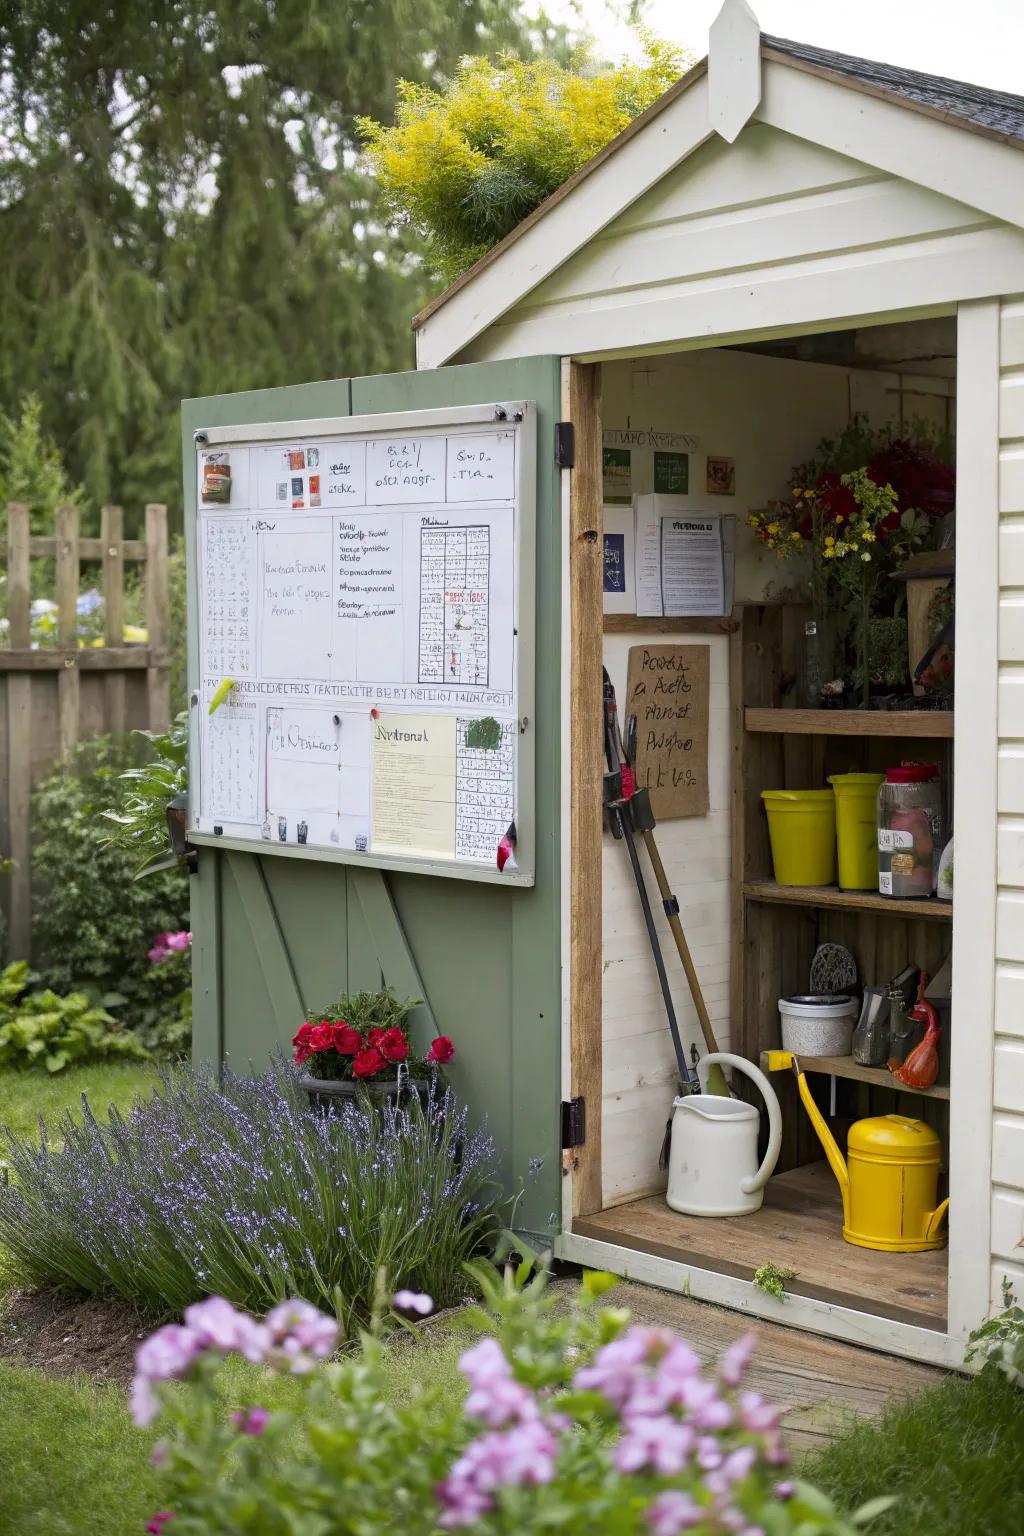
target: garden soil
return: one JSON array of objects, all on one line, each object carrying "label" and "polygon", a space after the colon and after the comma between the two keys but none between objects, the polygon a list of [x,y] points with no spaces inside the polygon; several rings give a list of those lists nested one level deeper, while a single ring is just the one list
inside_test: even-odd
[{"label": "garden soil", "polygon": [[35,1367],[52,1375],[69,1376],[81,1372],[125,1387],[131,1382],[135,1349],[151,1329],[133,1308],[122,1303],[64,1296],[54,1292],[14,1292],[0,1307],[0,1360],[13,1365]]}]

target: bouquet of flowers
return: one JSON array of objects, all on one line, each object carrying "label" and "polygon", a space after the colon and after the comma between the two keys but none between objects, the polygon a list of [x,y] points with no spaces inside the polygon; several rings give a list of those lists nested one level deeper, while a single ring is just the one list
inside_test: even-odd
[{"label": "bouquet of flowers", "polygon": [[395,1076],[400,1065],[414,1077],[427,1077],[432,1070],[453,1060],[454,1045],[448,1036],[437,1036],[423,1059],[413,1057],[409,1037],[409,1016],[418,1003],[417,999],[397,1000],[390,988],[343,996],[321,1013],[309,1015],[293,1038],[294,1058],[312,1077],[324,1080],[367,1081]]},{"label": "bouquet of flowers", "polygon": [[822,441],[813,459],[793,471],[791,497],[750,513],[748,520],[760,542],[782,559],[798,556],[805,559],[812,609],[817,620],[834,611],[845,615],[847,634],[866,701],[869,685],[868,624],[873,613],[890,618],[897,599],[887,588],[887,581],[916,549],[934,540],[936,523],[952,509],[956,472],[930,443],[892,434],[892,428],[873,433],[863,417],[856,417],[838,441]]}]

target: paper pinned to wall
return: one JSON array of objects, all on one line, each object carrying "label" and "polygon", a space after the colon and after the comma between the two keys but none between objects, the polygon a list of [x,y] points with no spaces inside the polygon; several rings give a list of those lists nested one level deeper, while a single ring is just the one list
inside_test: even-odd
[{"label": "paper pinned to wall", "polygon": [[431,857],[452,858],[455,847],[456,757],[456,720],[452,716],[388,713],[373,722],[371,735],[373,783],[372,816],[372,841],[375,852]]},{"label": "paper pinned to wall", "polygon": [[735,517],[694,507],[688,498],[649,495],[636,498],[636,613],[643,616],[688,617],[729,615],[733,604]]},{"label": "paper pinned to wall", "polygon": [[636,613],[635,544],[634,516],[631,506],[605,505],[604,510],[604,564],[603,583],[604,599],[603,606],[606,613]]},{"label": "paper pinned to wall", "polygon": [[628,732],[630,717],[636,719],[636,745],[634,767],[637,785],[650,791],[652,809],[658,820],[706,815],[709,806],[708,749],[709,713],[709,646],[684,646],[668,644],[630,647],[626,702],[623,717]]}]

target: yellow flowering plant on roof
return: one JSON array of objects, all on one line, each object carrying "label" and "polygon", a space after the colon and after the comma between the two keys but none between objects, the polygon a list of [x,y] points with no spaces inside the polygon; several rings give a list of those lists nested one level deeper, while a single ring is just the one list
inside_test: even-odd
[{"label": "yellow flowering plant on roof", "polygon": [[550,59],[466,57],[443,91],[399,81],[396,122],[389,126],[364,117],[357,121],[368,156],[394,214],[423,234],[437,269],[450,281],[482,256],[671,86],[693,63],[693,55],[638,28],[645,54],[638,60],[600,71],[583,51],[576,54],[568,67]]}]

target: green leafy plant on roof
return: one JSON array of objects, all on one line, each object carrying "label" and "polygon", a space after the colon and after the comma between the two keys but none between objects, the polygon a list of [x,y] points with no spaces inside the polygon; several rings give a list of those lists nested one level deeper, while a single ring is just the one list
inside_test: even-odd
[{"label": "green leafy plant on roof", "polygon": [[480,57],[466,57],[444,90],[399,81],[396,123],[389,127],[364,116],[357,122],[371,162],[393,213],[424,235],[434,265],[445,278],[453,279],[507,235],[513,228],[670,87],[694,61],[686,51],[643,32],[644,57],[608,70],[597,70],[585,53],[576,54],[568,67],[549,59],[525,62],[505,54],[496,62]]}]

